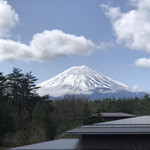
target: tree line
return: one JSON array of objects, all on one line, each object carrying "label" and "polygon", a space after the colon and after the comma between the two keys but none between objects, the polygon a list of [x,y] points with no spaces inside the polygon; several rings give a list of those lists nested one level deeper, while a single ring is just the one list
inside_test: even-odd
[{"label": "tree line", "polygon": [[36,93],[38,88],[35,83],[37,79],[31,72],[23,74],[19,68],[14,68],[12,72],[7,75],[3,75],[3,73],[0,73],[0,146],[9,147],[13,147],[17,146],[24,145],[46,141],[55,139],[59,138],[64,132],[70,129],[80,126],[84,124],[93,123],[103,121],[105,121],[100,117],[94,120],[88,120],[91,115],[96,113],[105,112],[123,112],[138,115],[143,115],[150,114],[150,99],[148,95],[146,95],[142,98],[121,98],[117,99],[113,98],[98,99],[94,101],[91,101],[86,97],[67,96],[60,100],[49,100],[49,95],[40,96]]}]

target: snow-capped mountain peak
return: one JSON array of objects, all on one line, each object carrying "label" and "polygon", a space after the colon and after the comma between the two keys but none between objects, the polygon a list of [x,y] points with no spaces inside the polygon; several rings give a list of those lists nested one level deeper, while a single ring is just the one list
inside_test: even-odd
[{"label": "snow-capped mountain peak", "polygon": [[43,95],[48,94],[53,97],[62,97],[66,95],[85,95],[91,97],[95,92],[97,96],[98,95],[99,95],[99,99],[103,94],[103,98],[105,94],[106,95],[110,96],[110,94],[114,96],[114,94],[120,92],[124,91],[132,93],[135,93],[128,86],[110,78],[105,76],[102,74],[96,71],[85,65],[81,66],[76,66],[72,67],[58,75],[54,77],[39,84],[37,85],[40,87],[41,87],[38,91],[40,95]]}]

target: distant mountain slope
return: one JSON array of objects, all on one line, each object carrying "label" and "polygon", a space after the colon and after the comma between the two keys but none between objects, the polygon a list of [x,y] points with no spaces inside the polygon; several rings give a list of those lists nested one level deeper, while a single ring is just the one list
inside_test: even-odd
[{"label": "distant mountain slope", "polygon": [[97,71],[93,70],[87,66],[83,65],[84,66],[77,66],[73,67],[54,77],[39,84],[37,85],[42,88],[40,88],[37,92],[41,95],[49,94],[51,96],[49,97],[61,98],[65,96],[66,95],[76,95],[80,96],[83,95],[89,97],[89,99],[93,100],[99,98],[114,97],[118,98],[119,97],[135,97],[135,96],[139,97],[143,96],[147,93],[146,92],[136,91],[132,89],[126,85],[119,82],[110,78],[105,76]]}]

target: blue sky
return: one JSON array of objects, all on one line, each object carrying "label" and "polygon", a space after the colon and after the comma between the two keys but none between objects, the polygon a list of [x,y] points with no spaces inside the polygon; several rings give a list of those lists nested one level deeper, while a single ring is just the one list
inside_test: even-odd
[{"label": "blue sky", "polygon": [[0,70],[5,74],[10,73],[14,67],[20,68],[24,72],[32,71],[35,76],[39,78],[38,83],[48,79],[73,66],[86,65],[104,74],[105,75],[135,88],[139,87],[142,90],[150,91],[150,61],[149,57],[150,47],[149,43],[150,39],[150,0],[130,0],[126,1],[110,0],[44,0],[0,0],[0,66]]}]

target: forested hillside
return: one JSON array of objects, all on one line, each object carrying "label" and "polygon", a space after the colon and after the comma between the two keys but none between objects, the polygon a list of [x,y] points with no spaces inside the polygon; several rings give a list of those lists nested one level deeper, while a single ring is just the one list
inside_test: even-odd
[{"label": "forested hillside", "polygon": [[[87,120],[90,115],[94,113],[107,112],[124,112],[133,114],[137,115],[141,115],[150,114],[150,99],[148,95],[146,95],[142,98],[114,99],[116,98],[99,99],[94,101],[90,101],[85,97],[78,98],[75,96],[70,96],[66,97],[61,100],[55,100],[51,101],[48,96],[40,97],[36,92],[37,88],[35,83],[38,79],[30,72],[25,74],[19,69],[14,67],[13,72],[7,75],[3,75],[3,73],[0,73],[0,146],[8,147],[12,147],[16,146],[23,145],[45,141],[60,138],[61,134],[66,131],[84,124]],[[101,121],[101,117],[96,120],[93,120],[93,122]]]}]

